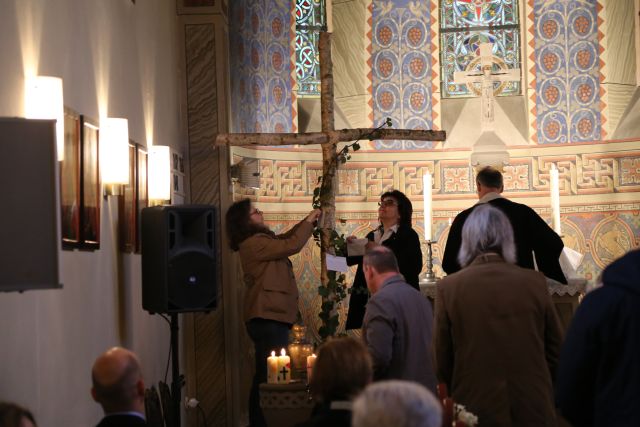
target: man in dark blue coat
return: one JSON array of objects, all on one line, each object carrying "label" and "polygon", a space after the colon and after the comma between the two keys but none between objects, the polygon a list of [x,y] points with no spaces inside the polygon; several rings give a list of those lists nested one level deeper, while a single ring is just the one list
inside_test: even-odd
[{"label": "man in dark blue coat", "polygon": [[566,284],[567,282],[559,263],[559,258],[564,246],[560,237],[533,209],[528,206],[508,200],[501,195],[503,188],[503,177],[500,171],[492,167],[488,166],[479,171],[476,177],[476,183],[479,202],[475,205],[457,215],[451,226],[449,233],[443,258],[442,267],[447,274],[453,274],[461,269],[458,257],[461,244],[462,229],[467,218],[476,206],[487,203],[501,210],[507,217],[513,228],[516,251],[516,264],[523,268],[534,269],[534,256],[535,252],[535,262],[539,270],[547,277]]},{"label": "man in dark blue coat", "polygon": [[575,426],[638,426],[638,411],[640,407],[640,250],[633,250],[607,267],[602,274],[603,286],[589,293],[578,307],[569,329],[561,355],[556,381],[556,403],[564,417]]}]

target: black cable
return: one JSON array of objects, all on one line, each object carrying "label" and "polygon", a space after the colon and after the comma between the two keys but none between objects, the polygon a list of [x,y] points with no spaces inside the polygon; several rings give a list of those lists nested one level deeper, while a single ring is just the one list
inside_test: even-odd
[{"label": "black cable", "polygon": [[[169,366],[171,355],[172,349],[171,340],[170,338],[170,343],[169,348],[167,361],[164,378],[164,383],[168,382],[167,381]],[[162,313],[158,313],[168,324],[171,329],[171,323],[169,319],[163,314]]]}]

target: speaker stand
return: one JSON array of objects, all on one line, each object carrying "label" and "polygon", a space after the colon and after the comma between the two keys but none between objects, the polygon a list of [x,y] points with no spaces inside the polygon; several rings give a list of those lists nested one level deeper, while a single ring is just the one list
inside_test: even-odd
[{"label": "speaker stand", "polygon": [[174,427],[180,427],[181,423],[181,389],[184,384],[184,379],[179,370],[179,336],[178,313],[170,313],[170,335],[172,355],[172,374],[171,393],[174,417]]}]

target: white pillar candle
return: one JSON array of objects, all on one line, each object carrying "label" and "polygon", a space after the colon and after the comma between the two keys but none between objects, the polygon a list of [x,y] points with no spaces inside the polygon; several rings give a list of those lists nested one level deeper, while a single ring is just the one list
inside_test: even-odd
[{"label": "white pillar candle", "polygon": [[424,217],[424,226],[425,240],[430,241],[432,237],[431,233],[432,217],[432,176],[429,172],[423,175],[423,195]]},{"label": "white pillar candle", "polygon": [[267,358],[267,375],[268,373],[267,382],[270,384],[274,384],[278,382],[278,360],[279,358],[275,355],[275,351],[271,351],[271,356]]},{"label": "white pillar candle", "polygon": [[315,354],[311,354],[313,355],[307,356],[307,363],[306,367],[307,371],[307,382],[310,382],[312,376],[313,370],[317,357]]},{"label": "white pillar candle", "polygon": [[291,369],[290,362],[290,357],[286,355],[286,351],[283,347],[281,350],[281,354],[278,358],[278,383],[283,384],[288,384],[290,381],[290,373]]},{"label": "white pillar candle", "polygon": [[559,183],[559,172],[554,163],[550,171],[550,192],[552,215],[552,223],[554,231],[561,236],[560,206]]}]

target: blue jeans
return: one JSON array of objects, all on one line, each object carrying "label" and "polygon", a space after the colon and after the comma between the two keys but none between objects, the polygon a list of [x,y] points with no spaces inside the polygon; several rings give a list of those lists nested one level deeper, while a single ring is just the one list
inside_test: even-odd
[{"label": "blue jeans", "polygon": [[259,384],[267,381],[267,358],[273,350],[278,354],[281,348],[286,348],[288,344],[288,339],[290,324],[277,321],[259,318],[255,318],[246,323],[247,331],[255,346],[255,373],[250,394],[249,403],[249,415],[251,427],[265,427],[266,423],[260,406],[259,393]]}]

